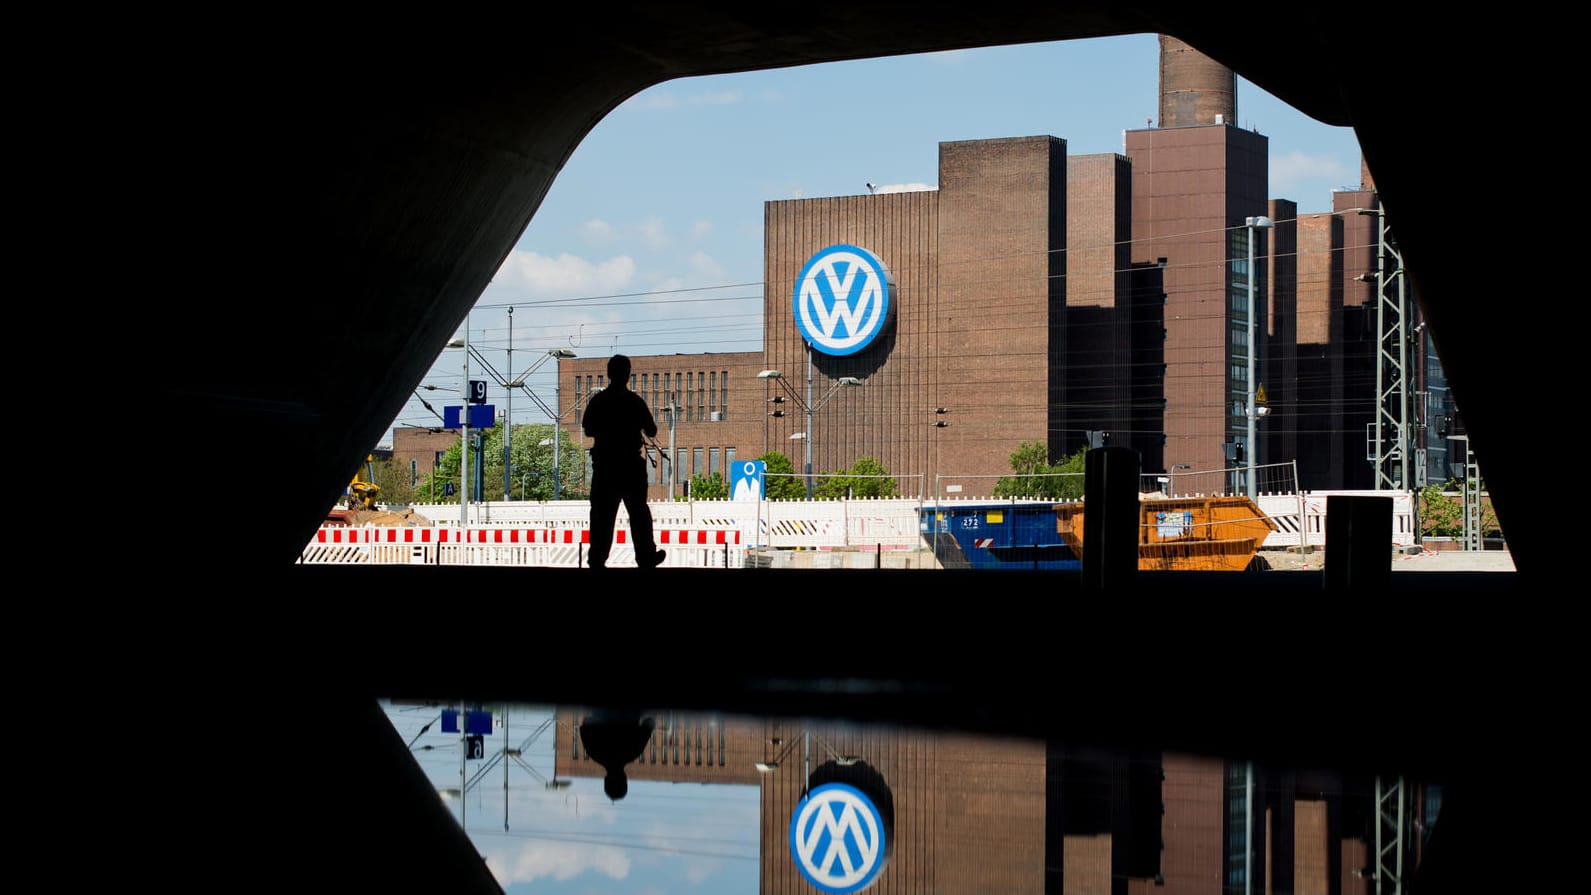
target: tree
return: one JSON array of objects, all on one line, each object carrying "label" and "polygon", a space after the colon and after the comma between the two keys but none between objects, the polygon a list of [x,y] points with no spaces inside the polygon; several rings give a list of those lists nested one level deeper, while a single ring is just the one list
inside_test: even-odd
[{"label": "tree", "polygon": [[728,484],[721,474],[716,471],[707,475],[690,479],[688,483],[688,491],[690,499],[726,499],[729,494]]},{"label": "tree", "polygon": [[[1462,492],[1462,484],[1455,480],[1451,479],[1441,485],[1429,485],[1417,492],[1417,511],[1422,533],[1427,536],[1453,538],[1461,538],[1464,533],[1464,508],[1461,496],[1456,496],[1451,492]],[[1483,537],[1500,536],[1501,530],[1489,499],[1482,498],[1480,510],[1480,528]],[[1484,494],[1484,487],[1476,489]]]},{"label": "tree", "polygon": [[804,499],[806,495],[805,482],[798,476],[791,460],[779,451],[771,451],[757,458],[765,463],[765,496],[769,499]]},{"label": "tree", "polygon": [[1083,446],[1057,464],[1048,464],[1048,452],[1044,443],[1030,440],[1022,443],[1009,457],[1014,475],[998,479],[993,492],[995,497],[1028,497],[1055,500],[1071,500],[1081,498],[1084,490],[1084,475],[1088,446]]},{"label": "tree", "polygon": [[[551,440],[556,432],[559,439],[557,463],[562,499],[582,499],[585,495],[585,452],[569,439],[567,432],[548,423],[514,425],[511,443],[509,499],[550,501],[554,494],[554,450]],[[500,501],[504,499],[503,449],[504,428],[500,420],[491,430],[470,430],[471,442],[480,442],[480,449],[470,455],[469,472],[471,480],[482,480],[481,501]],[[454,443],[442,457],[434,473],[428,472],[414,491],[419,499],[428,502],[451,503],[459,501],[460,445]],[[446,494],[451,483],[453,494]]]},{"label": "tree", "polygon": [[410,470],[400,466],[389,458],[373,461],[374,481],[381,490],[377,497],[378,503],[393,505],[407,505],[414,502],[415,488],[411,483]]},{"label": "tree", "polygon": [[879,498],[896,497],[898,493],[896,481],[876,459],[870,456],[862,456],[849,470],[827,473],[814,489],[814,496],[828,499],[859,498]]}]

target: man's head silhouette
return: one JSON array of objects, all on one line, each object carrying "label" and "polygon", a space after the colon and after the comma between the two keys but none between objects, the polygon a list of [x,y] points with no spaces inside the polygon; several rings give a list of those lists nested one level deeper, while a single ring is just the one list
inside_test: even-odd
[{"label": "man's head silhouette", "polygon": [[604,779],[604,792],[610,799],[615,801],[622,800],[627,794],[627,777],[622,768],[610,770]]},{"label": "man's head silhouette", "polygon": [[631,370],[631,362],[627,356],[620,354],[615,354],[610,359],[607,366],[609,383],[627,384]]},{"label": "man's head silhouette", "polygon": [[605,769],[604,790],[610,799],[617,801],[627,796],[627,777],[624,769],[625,765],[639,758],[650,738],[655,722],[650,718],[642,718],[638,712],[621,710],[617,711],[598,711],[585,718],[580,725],[579,734],[587,755]]}]

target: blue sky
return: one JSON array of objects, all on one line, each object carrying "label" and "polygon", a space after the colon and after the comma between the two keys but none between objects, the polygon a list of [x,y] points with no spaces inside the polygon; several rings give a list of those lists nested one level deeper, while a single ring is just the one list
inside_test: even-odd
[{"label": "blue sky", "polygon": [[[654,86],[621,104],[591,131],[559,175],[528,228],[469,316],[469,341],[505,376],[521,374],[549,349],[568,348],[585,357],[761,350],[764,201],[860,194],[872,183],[880,190],[936,188],[939,142],[1046,134],[1063,138],[1071,155],[1123,151],[1124,131],[1143,127],[1158,114],[1158,40],[1154,34],[949,52],[679,80]],[[1323,126],[1239,77],[1236,122],[1270,138],[1270,195],[1296,201],[1301,213],[1330,210],[1333,190],[1359,185],[1359,144],[1351,128]],[[425,382],[439,389],[419,392],[437,409],[457,403],[464,372],[463,351],[443,351]],[[526,381],[547,404],[554,404],[554,364],[548,361]],[[440,420],[413,398],[393,425],[437,425]],[[515,424],[548,421],[522,394],[513,403]],[[503,409],[503,391],[492,386],[488,400]],[[471,379],[490,378],[472,363]]]}]

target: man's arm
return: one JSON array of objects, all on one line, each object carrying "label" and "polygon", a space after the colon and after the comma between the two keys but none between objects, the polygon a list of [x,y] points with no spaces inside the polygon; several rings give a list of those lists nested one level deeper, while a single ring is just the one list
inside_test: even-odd
[{"label": "man's arm", "polygon": [[600,424],[602,414],[601,407],[603,402],[599,400],[602,393],[598,392],[588,399],[582,422],[582,428],[586,436],[595,439],[598,434],[594,423]]},{"label": "man's arm", "polygon": [[658,427],[656,423],[655,418],[645,400],[637,397],[639,406],[644,422],[642,429],[648,437],[655,437],[658,431]]}]

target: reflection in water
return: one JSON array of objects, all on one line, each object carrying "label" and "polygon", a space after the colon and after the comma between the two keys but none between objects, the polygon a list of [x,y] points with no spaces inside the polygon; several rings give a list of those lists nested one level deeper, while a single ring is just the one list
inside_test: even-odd
[{"label": "reflection in water", "polygon": [[[948,732],[647,710],[650,737],[623,767],[631,786],[622,803],[604,796],[600,782],[608,773],[579,734],[590,708],[498,707],[494,746],[470,760],[458,734],[426,733],[415,738],[416,755],[439,788],[469,793],[454,808],[506,890],[535,879],[539,887],[602,877],[604,891],[815,892],[828,880],[881,892],[1210,893],[1321,892],[1370,895],[1383,880],[1411,874],[1440,809],[1441,787],[1313,769],[1275,769],[1241,761],[1152,751],[1124,753]],[[388,712],[407,741],[440,707],[392,705]],[[831,799],[821,814],[803,800],[820,795]],[[490,808],[494,786],[503,794],[500,810]]]},{"label": "reflection in water", "polygon": [[643,718],[639,711],[597,709],[582,720],[579,729],[579,740],[585,752],[604,768],[604,792],[612,801],[619,801],[627,795],[628,787],[625,766],[642,756],[656,723],[650,718]]}]

